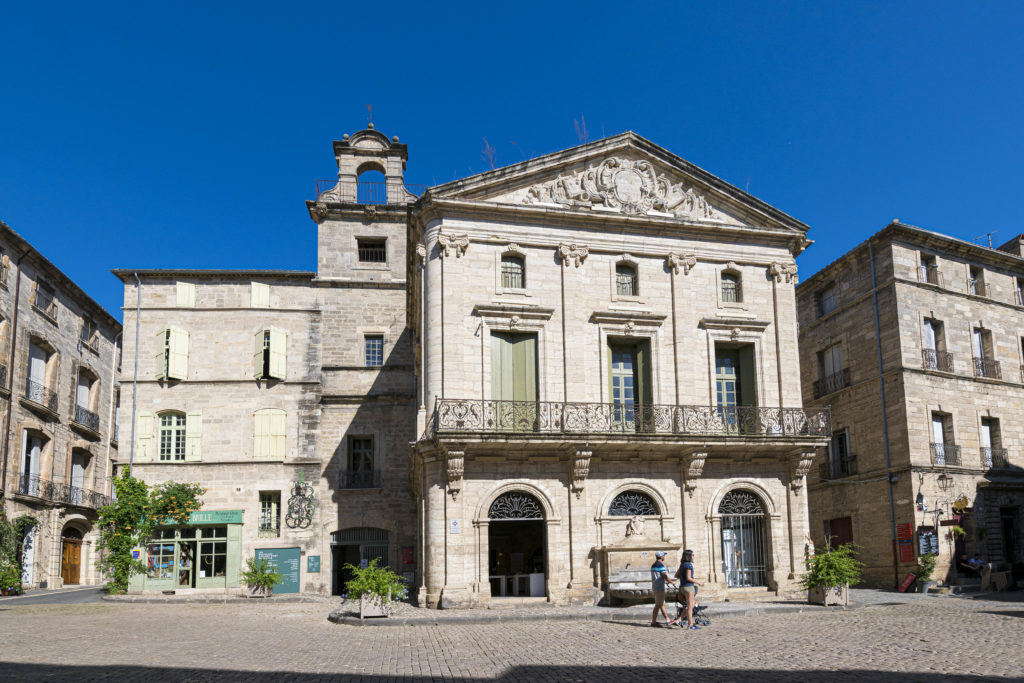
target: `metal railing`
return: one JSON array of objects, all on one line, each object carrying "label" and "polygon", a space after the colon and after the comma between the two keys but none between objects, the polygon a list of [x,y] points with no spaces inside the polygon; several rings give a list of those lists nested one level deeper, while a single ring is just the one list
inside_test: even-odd
[{"label": "metal railing", "polygon": [[342,489],[356,489],[377,488],[381,488],[381,474],[380,470],[355,471],[350,470],[346,470],[341,473],[340,485]]},{"label": "metal railing", "polygon": [[734,407],[542,402],[464,399],[437,399],[430,426],[434,434],[456,433],[597,434],[702,435],[778,437],[825,436],[831,435],[830,410],[808,411],[798,408],[774,408],[751,406]]},{"label": "metal railing", "polygon": [[959,445],[946,443],[931,443],[932,464],[942,466],[958,466],[961,464],[960,451],[961,447]]},{"label": "metal railing", "polygon": [[1009,467],[1007,449],[987,447],[981,447],[981,457],[983,465],[985,468],[1005,469]]},{"label": "metal railing", "polygon": [[924,369],[941,371],[946,372],[953,372],[953,358],[952,353],[946,352],[940,352],[934,349],[928,349],[922,349],[922,365]]},{"label": "metal railing", "polygon": [[835,462],[823,462],[820,466],[819,470],[821,479],[826,480],[837,479],[857,474],[856,456],[854,455],[839,460]]},{"label": "metal railing", "polygon": [[99,431],[99,416],[96,414],[77,404],[75,407],[74,421],[83,426],[97,432]]},{"label": "metal railing", "polygon": [[838,372],[827,376],[814,382],[813,388],[814,392],[814,397],[817,398],[836,392],[843,388],[850,386],[850,372],[849,368],[845,368]]},{"label": "metal railing", "polygon": [[943,286],[944,282],[942,273],[939,271],[938,266],[919,266],[919,281],[939,286]]},{"label": "metal railing", "polygon": [[973,362],[974,372],[975,376],[996,379],[1001,379],[1001,371],[999,362],[991,359],[974,357]]},{"label": "metal railing", "polygon": [[22,474],[18,483],[18,493],[32,496],[58,503],[64,503],[83,507],[96,508],[109,504],[110,498],[104,494],[95,491],[51,481],[35,475]]},{"label": "metal railing", "polygon": [[979,280],[973,280],[969,279],[967,283],[967,290],[970,295],[989,298],[989,290],[986,284]]},{"label": "metal railing", "polygon": [[340,181],[336,179],[315,180],[315,200],[319,201],[325,193],[330,192],[330,199],[345,203],[380,205],[405,203],[408,199],[406,193],[417,197],[425,191],[426,186],[421,184],[355,181]]},{"label": "metal railing", "polygon": [[57,393],[30,379],[26,383],[25,397],[29,400],[38,404],[54,412],[58,411],[58,398]]}]

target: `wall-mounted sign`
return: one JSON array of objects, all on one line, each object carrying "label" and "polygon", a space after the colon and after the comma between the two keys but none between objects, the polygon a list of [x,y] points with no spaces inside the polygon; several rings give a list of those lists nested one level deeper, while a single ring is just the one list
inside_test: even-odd
[{"label": "wall-mounted sign", "polygon": [[312,556],[307,556],[307,573],[316,573],[320,572],[320,556],[314,556],[310,555]]},{"label": "wall-mounted sign", "polygon": [[910,523],[897,524],[897,540],[911,540],[913,537],[913,525]]},{"label": "wall-mounted sign", "polygon": [[262,559],[267,559],[269,564],[279,573],[283,575],[283,582],[274,586],[274,594],[298,593],[300,589],[300,566],[299,562],[300,554],[300,548],[256,549],[254,554],[257,560]]},{"label": "wall-mounted sign", "polygon": [[459,519],[450,519],[449,522],[449,530],[450,534],[461,534],[461,525]]},{"label": "wall-mounted sign", "polygon": [[414,547],[410,546],[404,546],[401,548],[402,556],[402,565],[411,565],[415,563]]}]

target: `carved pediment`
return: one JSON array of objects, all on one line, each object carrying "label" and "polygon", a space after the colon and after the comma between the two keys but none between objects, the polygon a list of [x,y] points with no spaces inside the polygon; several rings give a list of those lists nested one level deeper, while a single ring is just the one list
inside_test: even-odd
[{"label": "carved pediment", "polygon": [[597,207],[615,210],[627,215],[646,215],[652,212],[705,221],[725,221],[731,219],[713,207],[700,192],[683,182],[675,182],[663,173],[659,173],[651,161],[612,156],[583,169],[559,175],[555,179],[530,186],[521,201],[525,204],[555,204],[568,207],[585,206],[591,208]]}]

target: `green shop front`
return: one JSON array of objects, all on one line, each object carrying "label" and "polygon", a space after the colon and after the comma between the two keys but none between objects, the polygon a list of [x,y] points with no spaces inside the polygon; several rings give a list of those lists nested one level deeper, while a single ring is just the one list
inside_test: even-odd
[{"label": "green shop front", "polygon": [[199,589],[227,589],[240,587],[240,567],[242,551],[243,510],[202,510],[192,512],[186,525],[161,525],[146,545],[133,551],[145,563],[146,572],[131,576],[130,591],[161,591]]}]

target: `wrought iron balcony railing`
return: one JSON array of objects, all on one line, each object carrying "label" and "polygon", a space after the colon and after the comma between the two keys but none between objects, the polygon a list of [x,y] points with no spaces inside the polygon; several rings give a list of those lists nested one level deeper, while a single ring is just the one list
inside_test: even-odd
[{"label": "wrought iron balcony railing", "polygon": [[1007,450],[1001,448],[981,447],[981,455],[983,466],[990,469],[1005,469],[1009,467],[1009,463]]},{"label": "wrought iron balcony railing", "polygon": [[934,349],[922,348],[922,365],[924,369],[946,372],[953,372],[953,358],[952,353],[944,352],[940,352]]},{"label": "wrought iron balcony railing", "polygon": [[621,434],[780,437],[827,436],[831,434],[830,410],[808,411],[798,408],[774,408],[751,406],[732,407],[539,402],[463,399],[438,399],[431,423],[433,434],[458,433],[566,434]]},{"label": "wrought iron balcony railing", "polygon": [[76,404],[75,411],[74,421],[96,432],[99,432],[99,416],[83,407]]},{"label": "wrought iron balcony railing", "polygon": [[942,287],[944,283],[942,274],[939,270],[937,266],[921,266],[919,269],[919,281],[924,282]]},{"label": "wrought iron balcony railing", "polygon": [[984,282],[977,280],[970,280],[969,278],[967,285],[967,290],[970,295],[978,296],[987,298],[990,296],[988,286]]},{"label": "wrought iron balcony railing", "polygon": [[380,470],[355,471],[347,470],[341,473],[341,479],[340,483],[342,489],[356,489],[381,488],[381,474]]},{"label": "wrought iron balcony railing", "polygon": [[58,408],[58,398],[57,393],[30,379],[26,383],[25,397],[29,400],[42,406],[53,412],[57,412]]},{"label": "wrought iron balcony railing", "polygon": [[18,493],[33,496],[54,502],[92,508],[98,508],[110,503],[110,498],[104,494],[83,488],[50,481],[36,475],[30,475],[22,474],[19,480]]},{"label": "wrought iron balcony railing", "polygon": [[1001,371],[999,362],[991,359],[974,357],[973,362],[974,372],[975,376],[993,379],[1001,379]]},{"label": "wrought iron balcony railing", "polygon": [[817,398],[836,392],[843,388],[850,386],[850,372],[849,368],[845,368],[838,372],[827,376],[814,382],[814,397]]},{"label": "wrought iron balcony railing", "polygon": [[961,462],[959,445],[947,443],[931,443],[932,464],[942,466],[960,466]]},{"label": "wrought iron balcony railing", "polygon": [[404,203],[407,199],[406,193],[416,196],[421,195],[426,189],[424,185],[419,184],[376,182],[362,182],[340,181],[336,179],[316,180],[315,199],[319,201],[322,195],[333,190],[329,198],[339,202],[362,204],[380,205]]}]

